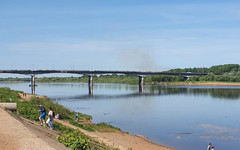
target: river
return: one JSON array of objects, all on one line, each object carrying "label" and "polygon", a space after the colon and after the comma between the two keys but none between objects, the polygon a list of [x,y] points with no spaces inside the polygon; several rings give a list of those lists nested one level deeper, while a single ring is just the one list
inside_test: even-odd
[{"label": "river", "polygon": [[[218,150],[235,149],[240,149],[240,87],[215,87],[193,86],[171,86],[145,85],[143,94],[138,94],[138,85],[116,84],[94,84],[93,96],[88,96],[88,85],[84,83],[37,83],[36,92],[39,95],[44,95],[49,97],[54,101],[70,109],[70,110],[92,115],[94,123],[105,122],[117,127],[132,134],[138,134],[146,136],[152,141],[161,144],[173,147],[179,150],[202,150],[207,148],[209,142]],[[0,87],[10,87],[11,89],[23,91],[29,93],[31,90],[28,82],[0,82]]]}]

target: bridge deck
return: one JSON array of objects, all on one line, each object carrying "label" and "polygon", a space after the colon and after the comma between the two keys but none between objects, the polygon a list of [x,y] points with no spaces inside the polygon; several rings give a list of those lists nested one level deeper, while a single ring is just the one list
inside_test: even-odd
[{"label": "bridge deck", "polygon": [[188,73],[180,72],[176,73],[162,72],[154,72],[146,71],[148,72],[138,71],[104,71],[98,70],[100,71],[94,70],[95,71],[81,70],[0,70],[0,73],[20,74],[27,75],[37,75],[42,74],[59,73],[65,73],[74,74],[91,75],[109,74],[117,74],[134,75],[140,76],[155,75],[165,75],[188,76],[198,76],[207,75],[207,73],[192,73],[186,72]]}]

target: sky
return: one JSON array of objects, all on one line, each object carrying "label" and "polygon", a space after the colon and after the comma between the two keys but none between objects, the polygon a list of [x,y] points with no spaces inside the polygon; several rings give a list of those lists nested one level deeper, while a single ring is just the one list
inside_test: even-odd
[{"label": "sky", "polygon": [[240,64],[240,1],[234,0],[146,0],[20,0],[0,0],[0,70],[7,69],[30,69],[35,70],[39,69],[84,70],[124,70],[147,71],[162,71],[177,68],[210,67],[214,65],[233,64]]}]

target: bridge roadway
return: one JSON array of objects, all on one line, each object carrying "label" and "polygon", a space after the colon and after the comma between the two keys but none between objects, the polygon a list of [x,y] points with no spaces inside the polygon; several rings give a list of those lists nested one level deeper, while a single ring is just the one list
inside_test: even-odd
[{"label": "bridge roadway", "polygon": [[88,81],[89,87],[89,95],[93,95],[93,75],[113,74],[117,74],[134,75],[139,77],[139,92],[143,94],[144,76],[157,75],[168,75],[181,76],[185,77],[200,76],[207,75],[207,73],[190,73],[192,72],[178,73],[160,72],[152,72],[148,71],[144,72],[140,71],[101,71],[93,70],[95,71],[83,70],[0,70],[0,73],[18,74],[25,75],[30,75],[31,77],[31,85],[32,94],[35,94],[35,85],[36,87],[35,80],[35,75],[47,74],[56,73],[62,73],[75,74],[88,75],[89,77],[89,83]]},{"label": "bridge roadway", "polygon": [[184,76],[198,76],[207,75],[207,73],[194,73],[188,72],[182,73],[178,73],[160,72],[155,72],[145,71],[147,72],[141,71],[101,71],[96,70],[92,71],[86,70],[0,70],[0,73],[20,74],[29,75],[38,75],[42,74],[59,73],[64,73],[75,74],[92,75],[109,74],[120,74],[133,75],[140,76],[157,75],[167,75]]}]

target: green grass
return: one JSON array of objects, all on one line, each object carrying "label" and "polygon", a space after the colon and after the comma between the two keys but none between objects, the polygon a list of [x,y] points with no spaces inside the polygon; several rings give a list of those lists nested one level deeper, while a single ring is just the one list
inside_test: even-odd
[{"label": "green grass", "polygon": [[101,123],[95,124],[95,129],[102,132],[110,132],[121,131],[121,129],[113,126],[103,122]]},{"label": "green grass", "polygon": [[21,98],[20,97],[18,93],[20,92],[16,91],[10,90],[10,88],[1,88],[0,93],[0,102],[11,102],[11,99],[13,103],[14,102],[19,101],[17,100]]},{"label": "green grass", "polygon": [[87,131],[94,132],[94,131],[107,132],[113,132],[120,131],[122,130],[118,128],[103,122],[101,123],[96,124],[90,123],[80,123],[76,121],[72,120],[66,120],[69,121],[70,124],[83,129]]},{"label": "green grass", "polygon": [[90,115],[84,114],[77,112],[73,112],[69,114],[68,117],[70,119],[75,120],[75,114],[79,114],[78,115],[79,120],[87,120],[92,119],[92,116]]},{"label": "green grass", "polygon": [[70,124],[71,124],[75,126],[83,129],[87,131],[94,132],[95,130],[92,124],[81,124],[73,120],[68,120]]}]

